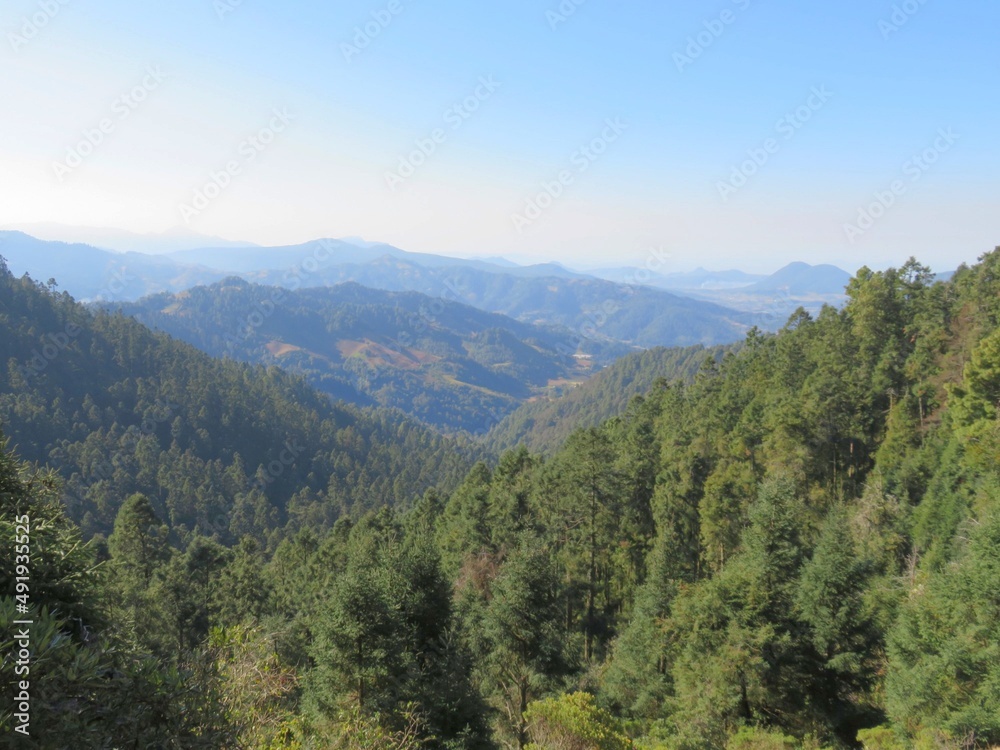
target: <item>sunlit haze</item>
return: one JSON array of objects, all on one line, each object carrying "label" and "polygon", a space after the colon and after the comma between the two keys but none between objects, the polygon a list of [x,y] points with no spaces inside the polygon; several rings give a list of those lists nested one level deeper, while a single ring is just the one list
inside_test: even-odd
[{"label": "sunlit haze", "polygon": [[17,227],[42,222],[156,233],[174,229],[263,244],[291,244],[321,237],[361,236],[410,250],[468,257],[502,255],[524,262],[556,260],[573,267],[642,264],[653,247],[669,254],[672,270],[735,267],[762,273],[794,260],[855,268],[899,264],[912,254],[941,271],[969,261],[1000,243],[1000,142],[997,137],[1000,6],[991,0],[825,3],[743,0],[677,3],[582,0],[488,3],[418,0],[344,0],[338,3],[214,0],[160,2],[11,0],[1,10],[0,227]]}]

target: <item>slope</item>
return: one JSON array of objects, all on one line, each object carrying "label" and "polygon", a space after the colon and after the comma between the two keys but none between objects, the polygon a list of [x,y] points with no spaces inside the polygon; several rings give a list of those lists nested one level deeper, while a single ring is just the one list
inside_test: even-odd
[{"label": "slope", "polygon": [[[740,339],[755,321],[754,317],[711,303],[679,296],[657,289],[624,285],[590,277],[566,278],[553,276],[523,277],[508,273],[506,269],[487,271],[467,266],[424,267],[405,258],[384,256],[372,262],[339,264],[329,261],[317,264],[299,283],[303,286],[331,285],[349,280],[378,289],[419,292],[509,316],[525,322],[571,328],[584,349],[596,342],[615,341],[641,347],[730,343]],[[267,284],[288,285],[288,272],[273,271],[246,275],[249,279]]]},{"label": "slope", "polygon": [[107,252],[89,246],[40,241],[17,232],[0,233],[0,252],[16,275],[27,272],[35,278],[46,279],[55,276],[58,284],[78,298],[128,301],[164,291],[177,292],[197,285],[214,283],[236,272],[247,280],[294,290],[351,281],[388,291],[414,291],[512,317],[521,321],[571,328],[584,350],[595,342],[615,341],[636,347],[708,345],[738,341],[752,325],[769,325],[770,318],[749,312],[738,312],[713,302],[679,296],[663,290],[621,284],[574,273],[557,264],[517,267],[408,252],[382,244],[359,245],[333,240],[322,240],[285,248],[238,247],[210,248],[159,256]]},{"label": "slope", "polygon": [[708,360],[719,360],[727,350],[739,349],[737,344],[732,347],[655,348],[623,357],[562,397],[551,399],[536,399],[524,405],[496,425],[486,436],[486,442],[491,451],[498,454],[522,444],[535,453],[551,454],[556,451],[575,430],[599,425],[606,420],[624,413],[633,398],[649,394],[658,382],[691,381]]},{"label": "slope", "polygon": [[122,315],[92,314],[66,294],[59,294],[25,277],[18,280],[0,264],[0,363],[0,424],[25,459],[53,466],[67,481],[65,492],[70,512],[88,534],[109,530],[121,501],[135,491],[149,495],[159,513],[181,536],[194,529],[229,540],[251,532],[262,541],[286,523],[326,526],[342,513],[394,503],[406,503],[431,486],[453,482],[468,464],[457,446],[393,413],[338,406],[300,379],[277,370],[218,360]]},{"label": "slope", "polygon": [[229,356],[251,363],[275,364],[304,375],[316,387],[333,396],[356,404],[395,407],[443,431],[482,432],[529,398],[557,390],[588,378],[595,363],[601,365],[628,351],[623,345],[593,345],[597,358],[577,357],[577,340],[567,331],[531,325],[464,305],[410,292],[390,292],[368,289],[353,283],[294,291],[250,284],[235,277],[209,287],[198,287],[177,295],[158,295],[119,307],[123,312],[217,356]]}]

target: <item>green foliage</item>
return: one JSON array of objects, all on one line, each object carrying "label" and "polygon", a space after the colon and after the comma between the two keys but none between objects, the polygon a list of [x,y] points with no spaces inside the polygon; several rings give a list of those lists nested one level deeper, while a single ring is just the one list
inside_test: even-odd
[{"label": "green foliage", "polygon": [[314,726],[322,726],[343,712],[355,709],[391,733],[406,730],[412,709],[422,718],[421,740],[435,747],[450,741],[456,747],[479,747],[482,742],[481,709],[470,686],[467,659],[453,633],[450,591],[440,571],[436,550],[419,533],[419,527],[408,534],[389,513],[367,518],[351,530],[343,567],[330,581],[312,628],[316,636],[311,653],[316,667],[308,677],[305,699],[312,712]]},{"label": "green foliage", "polygon": [[321,737],[309,737],[306,747],[327,750],[415,750],[426,747],[434,739],[428,736],[426,726],[415,705],[403,708],[402,729],[388,729],[377,715],[373,716],[366,714],[358,708],[348,711],[341,712],[336,721],[326,726]]},{"label": "green foliage", "polygon": [[592,695],[580,692],[530,703],[525,716],[529,726],[528,732],[532,740],[527,746],[527,750],[629,750],[634,747],[630,738],[624,733],[620,724],[610,713],[598,707]]},{"label": "green foliage", "polygon": [[148,589],[155,571],[169,559],[168,528],[158,517],[148,499],[139,493],[127,498],[116,516],[114,531],[108,541],[108,549],[114,559],[118,578],[127,589]]},{"label": "green foliage", "polygon": [[528,739],[525,716],[529,703],[557,685],[559,679],[567,670],[560,620],[561,609],[558,597],[559,581],[546,553],[529,538],[512,552],[499,569],[494,579],[487,582],[485,591],[478,591],[471,585],[466,593],[465,614],[472,652],[479,655],[477,678],[483,692],[501,712],[504,734],[523,747]]},{"label": "green foliage", "polygon": [[801,747],[800,743],[794,738],[775,731],[768,731],[757,728],[743,727],[727,741],[726,750],[796,750]]},{"label": "green foliage", "polygon": [[[277,365],[306,378],[316,389],[349,403],[397,409],[444,432],[481,434],[528,398],[550,392],[550,382],[571,381],[586,376],[586,367],[565,353],[573,354],[578,346],[570,331],[535,325],[423,294],[370,289],[351,283],[327,287],[292,290],[250,284],[234,277],[208,287],[197,287],[176,295],[160,294],[118,307],[148,326],[164,331],[215,356],[229,356],[252,364]],[[596,345],[599,364],[603,364],[626,347],[609,343]]]},{"label": "green foliage", "polygon": [[[5,560],[0,575],[0,620],[8,624],[18,620],[30,620],[30,657],[21,659],[21,643],[15,640],[14,625],[5,628],[1,641],[0,689],[8,696],[17,695],[22,680],[30,679],[30,731],[41,747],[161,747],[212,748],[230,744],[234,735],[218,698],[216,674],[203,660],[193,655],[181,665],[167,666],[134,649],[128,641],[120,638],[113,623],[114,611],[107,606],[92,549],[82,542],[79,530],[67,519],[57,500],[59,490],[51,475],[39,474],[18,462],[0,445],[0,532]],[[15,554],[30,569],[27,593],[15,586]],[[15,720],[10,702],[0,708],[0,732],[10,738]],[[25,536],[18,528],[29,528],[30,543],[16,541]],[[28,602],[26,613],[17,608]]]},{"label": "green foliage", "polygon": [[725,351],[736,347],[714,347],[710,349],[696,346],[683,348],[654,348],[621,357],[582,384],[557,397],[534,400],[523,405],[503,419],[490,430],[486,437],[488,447],[498,453],[523,445],[533,452],[547,454],[556,452],[576,429],[600,426],[602,422],[625,413],[631,400],[656,389],[659,382],[674,381],[690,382],[707,358],[720,358]]},{"label": "green foliage", "polygon": [[[739,748],[974,748],[1000,744],[1000,511],[1000,419],[996,408],[998,251],[939,285],[915,262],[881,272],[859,271],[844,310],[825,308],[814,318],[800,310],[774,337],[752,332],[742,347],[719,360],[709,357],[689,383],[659,383],[612,420],[575,432],[546,459],[517,448],[457,479],[465,460],[453,446],[377,414],[342,410],[285,375],[207,361],[118,317],[85,320],[94,382],[60,371],[83,361],[67,349],[30,388],[16,367],[7,370],[14,398],[0,390],[0,405],[18,416],[22,447],[63,470],[93,459],[75,423],[101,426],[100,440],[125,434],[127,419],[156,418],[155,397],[173,393],[185,416],[137,438],[122,463],[72,508],[90,532],[115,527],[105,550],[100,536],[90,548],[63,513],[54,476],[25,468],[0,452],[3,534],[14,535],[13,513],[33,512],[45,552],[38,561],[39,710],[59,733],[87,730],[115,746],[131,746],[122,726],[167,746],[217,746],[475,749],[505,746],[576,747]],[[82,314],[70,302],[7,278],[20,322],[2,344],[21,352],[33,303],[39,317]],[[269,483],[261,438],[285,434],[292,423],[314,439],[303,463]],[[496,366],[513,344],[497,332],[478,340],[476,356]],[[49,406],[56,420],[44,426],[38,414]],[[47,451],[31,441],[52,434]]]},{"label": "green foliage", "polygon": [[231,545],[247,534],[273,549],[287,525],[292,534],[304,524],[327,528],[340,516],[390,504],[407,505],[435,484],[451,490],[471,465],[463,448],[390,412],[339,405],[298,378],[273,367],[254,367],[229,360],[216,360],[120,314],[95,313],[27,277],[16,279],[0,263],[0,301],[5,321],[0,341],[0,424],[26,460],[48,465],[64,478],[64,498],[70,517],[80,524],[87,538],[98,532],[109,535],[122,502],[138,492],[144,495],[178,544],[195,532]]},{"label": "green foliage", "polygon": [[622,629],[621,635],[615,640],[609,663],[601,684],[601,697],[629,717],[649,721],[655,720],[661,714],[672,689],[672,678],[668,668],[671,645],[668,629],[674,600],[684,581],[676,578],[681,568],[674,558],[677,544],[673,537],[660,535],[650,555],[646,581],[638,591],[631,619]]},{"label": "green foliage", "polygon": [[213,660],[219,679],[220,702],[224,707],[229,723],[237,730],[239,746],[251,748],[268,748],[287,747],[296,722],[294,694],[297,687],[297,677],[295,671],[283,664],[275,652],[273,638],[256,626],[236,626],[228,629],[216,628],[211,632],[207,651]]},{"label": "green foliage", "polygon": [[997,583],[1000,579],[1000,516],[994,514],[971,527],[967,547],[947,570],[921,575],[910,592],[889,640],[891,667],[887,683],[887,700],[890,713],[911,736],[928,729],[944,729],[959,737],[972,734],[982,742],[1000,743],[1000,595]]},{"label": "green foliage", "polygon": [[890,727],[881,726],[859,731],[857,740],[861,743],[863,750],[907,750],[907,746],[902,742],[896,732]]}]

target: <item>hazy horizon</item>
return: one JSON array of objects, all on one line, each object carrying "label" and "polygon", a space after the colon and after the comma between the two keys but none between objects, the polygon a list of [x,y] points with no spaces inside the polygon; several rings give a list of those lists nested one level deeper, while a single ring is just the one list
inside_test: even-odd
[{"label": "hazy horizon", "polygon": [[[22,225],[0,226],[0,231],[18,231],[43,241],[90,245],[105,250],[120,253],[134,252],[154,256],[189,251],[185,249],[156,249],[152,246],[139,249],[128,247],[136,242],[161,240],[170,238],[191,239],[190,249],[228,247],[238,252],[240,248],[296,247],[319,241],[329,240],[366,245],[388,245],[407,252],[434,254],[459,260],[504,261],[523,266],[554,263],[569,270],[585,274],[598,271],[620,268],[645,268],[663,276],[682,275],[700,271],[719,273],[729,271],[739,271],[758,276],[769,276],[794,263],[805,263],[815,266],[834,266],[853,275],[858,268],[842,266],[834,260],[810,259],[806,256],[776,265],[768,263],[766,259],[747,259],[737,265],[717,265],[692,259],[682,266],[676,263],[673,255],[668,251],[652,247],[644,260],[639,258],[633,263],[612,258],[589,262],[573,263],[558,259],[527,256],[520,256],[516,253],[494,254],[464,254],[430,251],[417,251],[372,238],[354,236],[332,237],[314,237],[302,242],[274,245],[265,245],[247,240],[196,234],[180,226],[157,233],[134,233],[115,228],[103,227],[76,227],[54,224],[26,224]],[[90,235],[122,236],[122,242],[98,242]],[[957,262],[952,266],[931,268],[936,273],[946,273],[954,270],[961,264]],[[881,266],[866,264],[875,270],[901,265],[902,261]],[[207,240],[217,240],[215,245]],[[204,242],[192,241],[204,238]]]},{"label": "hazy horizon", "polygon": [[670,255],[672,271],[736,268],[763,273],[794,261],[834,264],[849,270],[902,264],[911,255],[941,271],[974,260],[1000,243],[999,148],[993,130],[995,71],[1000,58],[992,34],[1000,9],[984,0],[877,2],[868,7],[803,7],[790,1],[732,0],[671,8],[646,1],[622,7],[581,0],[471,8],[449,0],[428,6],[403,0],[354,0],[338,5],[195,0],[138,6],[118,0],[92,6],[63,1],[16,0],[0,16],[6,39],[0,50],[6,72],[0,86],[7,108],[0,151],[0,226],[24,226],[44,222],[155,233],[177,228],[264,245],[296,244],[320,237],[361,236],[413,251],[465,257],[505,256],[522,263],[556,261],[571,267],[642,265],[653,247]]}]

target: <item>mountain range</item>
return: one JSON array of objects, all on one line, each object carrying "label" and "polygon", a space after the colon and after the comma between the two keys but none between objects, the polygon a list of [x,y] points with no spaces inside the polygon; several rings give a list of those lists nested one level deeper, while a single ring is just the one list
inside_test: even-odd
[{"label": "mountain range", "polygon": [[[840,305],[848,275],[834,267],[794,263],[767,277],[732,270],[715,273],[701,268],[687,274],[641,274],[625,267],[582,274],[555,263],[520,266],[502,258],[464,259],[406,251],[391,245],[354,238],[318,240],[294,246],[264,247],[224,241],[200,248],[188,245],[216,239],[180,233],[152,237],[106,232],[96,239],[123,247],[146,247],[164,251],[154,254],[40,240],[22,232],[0,231],[0,252],[13,272],[50,280],[76,298],[115,307],[214,356],[229,356],[244,362],[279,366],[300,374],[329,396],[360,406],[383,406],[400,410],[438,430],[486,433],[521,408],[535,409],[579,385],[623,354],[658,347],[711,347],[741,341],[752,326],[776,331],[799,305],[816,312],[823,304]],[[533,417],[504,433],[518,438]]]},{"label": "mountain range", "polygon": [[180,536],[196,531],[232,542],[249,532],[263,544],[276,520],[297,517],[310,527],[332,522],[338,514],[398,501],[407,504],[428,489],[458,482],[474,456],[454,442],[394,412],[334,402],[292,373],[212,357],[130,318],[92,310],[28,277],[17,278],[0,262],[0,426],[0,434],[23,459],[55,469],[62,476],[64,500],[72,517],[90,534],[110,532],[119,506],[133,493],[143,493]]},{"label": "mountain range", "polygon": [[593,342],[588,355],[580,353],[577,339],[569,329],[534,324],[414,292],[392,292],[366,288],[352,282],[295,290],[251,284],[235,276],[209,286],[201,286],[176,294],[164,293],[116,306],[122,312],[216,356],[227,356],[246,362],[273,365],[304,375],[314,386],[333,397],[361,406],[378,405],[398,409],[440,430],[482,433],[530,398],[556,396],[631,349],[615,342]]},{"label": "mountain range", "polygon": [[160,233],[137,233],[119,229],[70,226],[48,222],[39,222],[1,227],[0,231],[5,230],[20,231],[42,240],[60,242],[68,244],[84,244],[117,252],[134,252],[146,254],[161,254],[203,247],[255,247],[254,243],[230,240],[194,232],[180,226]]},{"label": "mountain range", "polygon": [[205,248],[156,256],[105,251],[90,246],[41,241],[19,232],[0,232],[0,253],[13,271],[42,279],[58,276],[54,281],[78,299],[124,302],[163,292],[180,292],[197,285],[213,284],[235,273],[252,282],[292,289],[329,286],[348,281],[387,291],[413,291],[513,317],[520,321],[573,329],[583,352],[602,342],[616,342],[637,347],[728,343],[740,339],[751,326],[764,322],[756,316],[645,286],[630,286],[572,272],[557,264],[517,267],[408,252],[386,245],[365,243],[365,247],[339,240],[320,240],[296,246],[276,248]]}]

